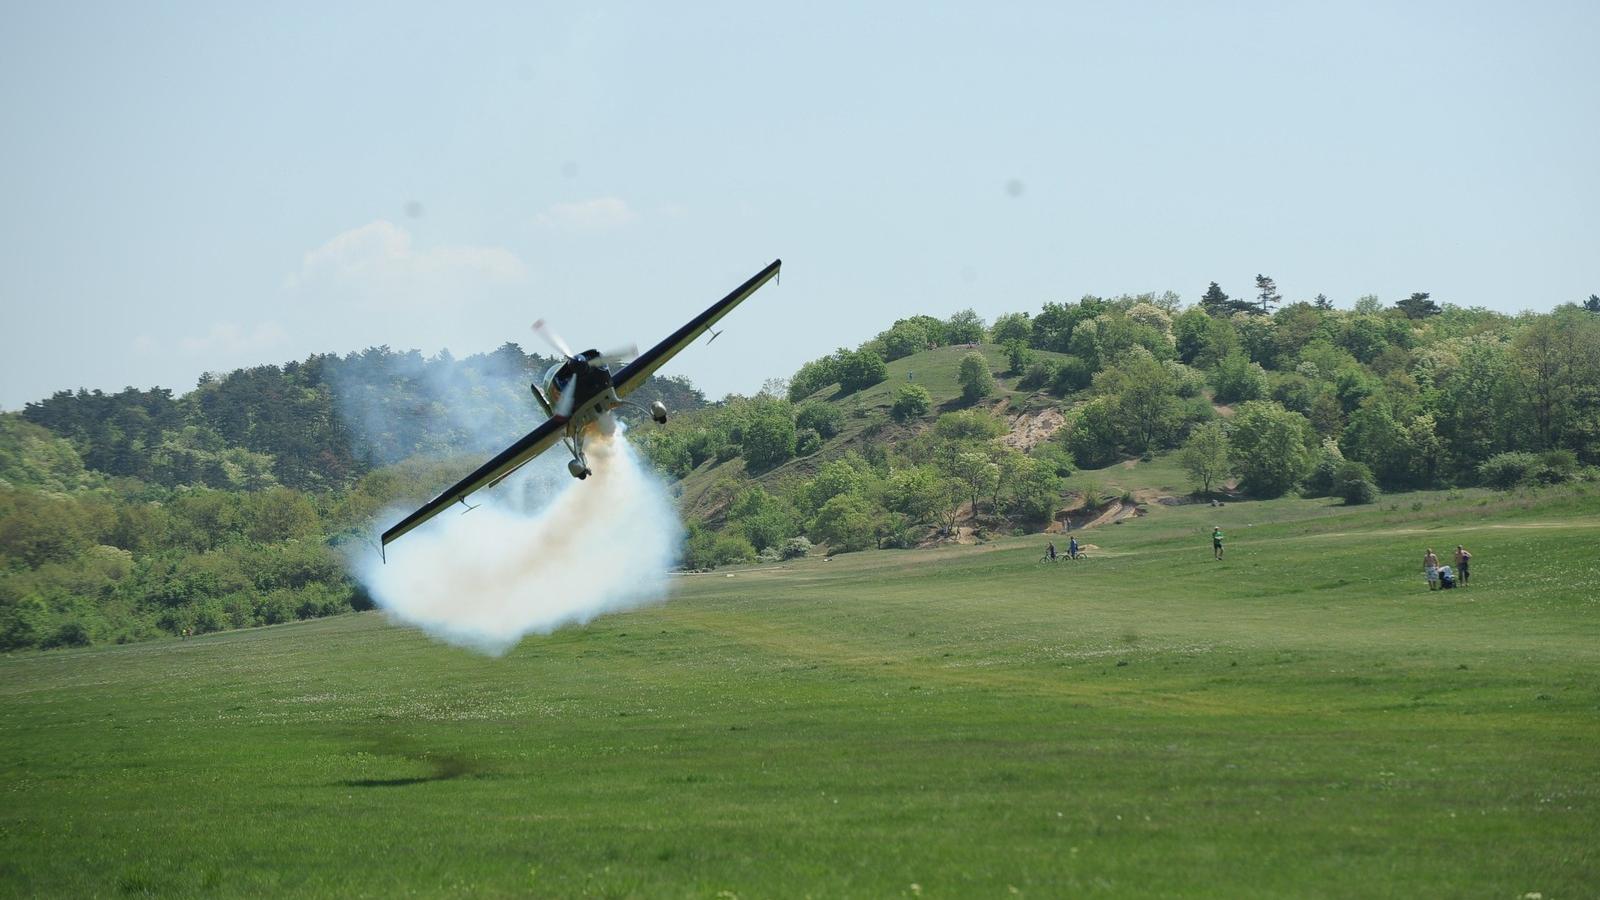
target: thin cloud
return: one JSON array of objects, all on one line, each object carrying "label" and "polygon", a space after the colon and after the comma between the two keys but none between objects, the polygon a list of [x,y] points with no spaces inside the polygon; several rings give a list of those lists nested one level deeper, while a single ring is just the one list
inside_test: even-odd
[{"label": "thin cloud", "polygon": [[285,281],[289,291],[336,298],[348,297],[371,302],[427,302],[446,299],[459,300],[482,288],[519,282],[528,278],[528,267],[512,252],[502,247],[457,245],[417,248],[409,230],[383,219],[344,232],[304,255],[300,270]]},{"label": "thin cloud", "polygon": [[214,323],[206,333],[181,337],[174,343],[165,342],[146,334],[137,335],[132,342],[133,350],[144,355],[156,355],[176,352],[188,357],[219,358],[252,358],[280,347],[287,341],[288,334],[280,324],[268,321],[249,326],[233,322]]},{"label": "thin cloud", "polygon": [[616,197],[604,197],[568,203],[556,203],[537,215],[536,222],[541,226],[570,231],[595,231],[624,227],[638,220],[639,216],[624,200]]}]

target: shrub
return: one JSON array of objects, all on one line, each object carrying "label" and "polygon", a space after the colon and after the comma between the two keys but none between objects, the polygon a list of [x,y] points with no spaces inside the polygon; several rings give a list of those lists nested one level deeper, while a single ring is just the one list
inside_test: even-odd
[{"label": "shrub", "polygon": [[1342,498],[1346,505],[1362,505],[1376,502],[1380,495],[1369,467],[1359,461],[1351,460],[1343,460],[1336,465],[1333,483],[1333,494]]},{"label": "shrub", "polygon": [[798,536],[789,539],[783,543],[781,550],[781,558],[785,560],[808,557],[813,545],[811,541],[804,536]]},{"label": "shrub", "polygon": [[811,455],[821,449],[823,442],[821,435],[814,429],[807,428],[800,431],[797,436],[796,443],[796,455],[802,457]]},{"label": "shrub", "polygon": [[1509,489],[1521,483],[1538,469],[1540,461],[1534,454],[1520,451],[1512,451],[1494,455],[1478,466],[1479,477],[1486,484],[1503,489]]},{"label": "shrub", "polygon": [[910,384],[901,387],[897,390],[891,412],[894,419],[901,422],[926,415],[931,408],[931,397],[927,390],[920,385]]},{"label": "shrub", "polygon": [[1059,363],[1051,386],[1052,392],[1058,395],[1065,395],[1088,387],[1092,381],[1093,371],[1084,360],[1076,356],[1067,356]]},{"label": "shrub", "polygon": [[801,405],[795,414],[795,424],[798,429],[813,429],[823,438],[831,438],[837,435],[842,423],[843,413],[836,405],[820,401],[809,401]]},{"label": "shrub", "polygon": [[959,363],[958,380],[962,387],[963,399],[971,404],[992,394],[995,388],[995,382],[987,360],[980,352],[974,351],[966,354]]},{"label": "shrub", "polygon": [[1018,388],[1022,390],[1035,390],[1049,386],[1053,383],[1057,375],[1058,366],[1051,360],[1036,360],[1028,365],[1018,383]]}]

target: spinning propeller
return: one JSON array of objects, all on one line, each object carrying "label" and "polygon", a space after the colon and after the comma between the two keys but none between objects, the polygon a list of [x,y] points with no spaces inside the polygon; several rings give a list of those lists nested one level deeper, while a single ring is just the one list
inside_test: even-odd
[{"label": "spinning propeller", "polygon": [[[627,362],[638,355],[637,345],[630,343],[604,353],[589,352],[583,355],[575,354],[564,340],[546,324],[544,319],[533,322],[532,330],[570,363],[589,367],[608,366]],[[570,416],[576,401],[576,390],[569,389],[561,391],[554,414],[562,418]]]}]

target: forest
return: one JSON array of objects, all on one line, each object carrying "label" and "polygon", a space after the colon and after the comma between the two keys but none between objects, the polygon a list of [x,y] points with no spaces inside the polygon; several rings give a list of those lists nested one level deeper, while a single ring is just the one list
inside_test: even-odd
[{"label": "forest", "polygon": [[[918,546],[964,526],[994,532],[1039,529],[1065,506],[1092,506],[1105,498],[1064,493],[1062,476],[1131,459],[1172,453],[1190,475],[1195,494],[1265,499],[1293,492],[1364,504],[1387,492],[1479,485],[1502,488],[1596,478],[1600,456],[1600,298],[1517,315],[1437,303],[1422,292],[1388,305],[1369,295],[1342,310],[1324,298],[1285,303],[1271,278],[1258,275],[1252,296],[1235,299],[1213,282],[1193,306],[1171,293],[1082,298],[984,320],[971,311],[901,319],[870,340],[811,361],[756,394],[709,402],[683,378],[653,378],[636,397],[662,400],[676,413],[664,428],[641,423],[629,433],[653,465],[677,485],[689,529],[683,565],[697,568],[810,553]],[[346,572],[344,554],[365,548],[375,515],[396,502],[420,501],[526,430],[536,415],[527,387],[551,361],[509,345],[464,359],[379,348],[205,376],[193,390],[64,391],[0,417],[0,650],[65,647],[264,625],[366,608],[371,602]],[[1026,451],[1002,439],[1021,410],[1059,412],[1060,427]],[[890,365],[916,362],[916,373],[891,384]]]}]

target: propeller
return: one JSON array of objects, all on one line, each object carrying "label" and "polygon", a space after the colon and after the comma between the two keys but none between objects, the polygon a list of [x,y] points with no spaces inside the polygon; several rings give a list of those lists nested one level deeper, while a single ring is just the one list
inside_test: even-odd
[{"label": "propeller", "polygon": [[638,346],[631,343],[597,355],[589,360],[589,364],[604,364],[609,365],[628,362],[638,355]]},{"label": "propeller", "polygon": [[565,358],[570,359],[574,358],[574,354],[564,340],[550,328],[542,318],[533,323],[532,330],[548,343]]}]

